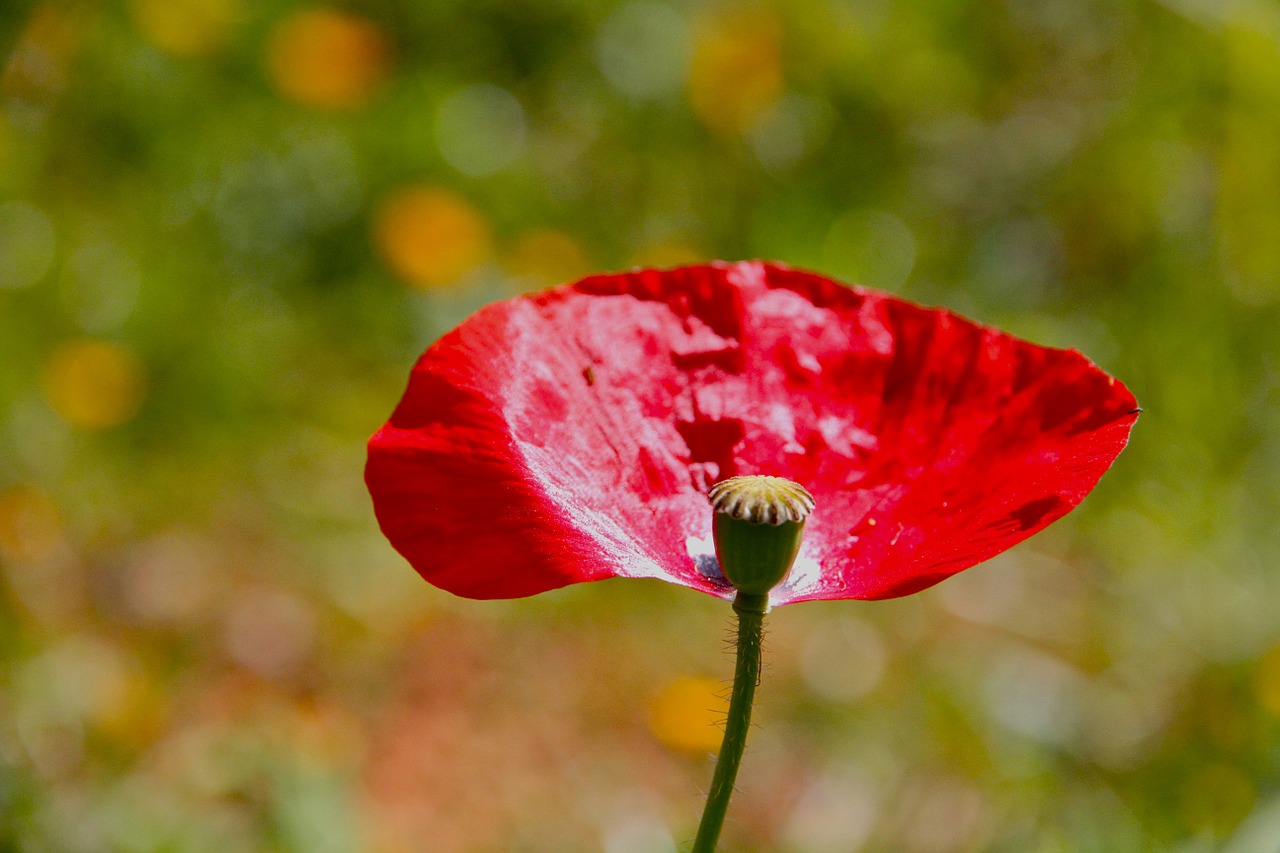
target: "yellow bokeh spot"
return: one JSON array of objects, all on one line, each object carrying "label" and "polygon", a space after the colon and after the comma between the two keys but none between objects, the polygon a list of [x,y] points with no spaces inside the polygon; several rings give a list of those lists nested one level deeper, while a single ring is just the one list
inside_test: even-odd
[{"label": "yellow bokeh spot", "polygon": [[93,698],[95,722],[113,742],[133,744],[150,742],[162,725],[168,709],[164,691],[139,670],[132,669],[121,672],[116,678],[104,681]]},{"label": "yellow bokeh spot", "polygon": [[1206,833],[1219,837],[1229,834],[1250,814],[1257,797],[1257,792],[1249,778],[1237,767],[1225,764],[1217,764],[1206,767],[1187,780],[1182,791],[1182,811],[1187,823],[1198,833]]},{"label": "yellow bokeh spot", "polygon": [[224,45],[231,31],[241,18],[242,10],[240,0],[131,0],[130,9],[135,26],[144,37],[162,49],[178,56],[193,57],[209,55]]},{"label": "yellow bokeh spot", "polygon": [[763,15],[712,21],[699,32],[691,62],[688,89],[691,106],[701,121],[713,130],[724,133],[738,133],[747,129],[776,101],[783,91],[779,28],[775,20]]},{"label": "yellow bokeh spot", "polygon": [[376,244],[383,259],[402,279],[417,287],[431,288],[455,281],[487,259],[491,248],[489,226],[483,215],[464,199],[448,191],[431,187],[413,187],[399,192],[388,199],[378,212],[374,226]]},{"label": "yellow bokeh spot", "polygon": [[331,10],[311,9],[293,13],[280,22],[271,37],[267,49],[268,70],[276,87],[286,97],[307,105],[335,109],[350,108],[362,105],[387,76],[390,50],[387,37],[380,27],[367,19]]},{"label": "yellow bokeh spot", "polygon": [[344,707],[334,704],[311,702],[295,706],[290,717],[286,721],[291,747],[296,754],[307,758],[319,765],[337,765],[359,751],[361,744],[358,726]]},{"label": "yellow bokeh spot", "polygon": [[674,242],[660,242],[643,247],[635,253],[632,259],[634,266],[668,268],[705,262],[705,257],[693,248],[682,243]]},{"label": "yellow bokeh spot", "polygon": [[63,524],[61,514],[53,500],[43,492],[26,486],[16,486],[0,495],[0,554],[16,562],[32,562],[48,556],[56,550],[63,538]]},{"label": "yellow bokeh spot", "polygon": [[46,398],[57,413],[71,425],[92,429],[108,428],[127,422],[137,413],[145,393],[145,376],[141,362],[132,352],[118,345],[103,341],[83,340],[64,344],[54,352],[45,369],[44,388]]},{"label": "yellow bokeh spot", "polygon": [[[62,88],[66,83],[69,65],[80,42],[84,17],[67,13],[67,9],[53,7],[65,4],[42,3],[36,5],[20,35],[8,54],[0,58],[0,92],[6,96],[41,101]],[[17,22],[21,21],[23,16],[17,15]],[[6,61],[11,56],[15,61]]]},{"label": "yellow bokeh spot", "polygon": [[512,273],[518,276],[533,278],[546,283],[560,283],[575,280],[588,274],[591,270],[591,265],[584,248],[580,242],[568,233],[552,228],[536,228],[521,234],[509,251],[507,266]]},{"label": "yellow bokeh spot", "polygon": [[655,698],[650,706],[649,725],[654,735],[665,744],[673,748],[694,753],[718,752],[728,707],[726,686],[719,680],[703,676],[686,676],[673,680]]}]

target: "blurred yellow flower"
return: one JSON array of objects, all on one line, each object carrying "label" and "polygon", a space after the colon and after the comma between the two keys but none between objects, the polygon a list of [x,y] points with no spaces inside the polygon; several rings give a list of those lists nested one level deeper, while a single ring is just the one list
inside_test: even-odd
[{"label": "blurred yellow flower", "polygon": [[703,676],[686,676],[672,680],[657,696],[650,705],[649,723],[652,733],[667,746],[683,751],[698,753],[714,752],[719,749],[728,708],[727,689],[725,684],[714,678]]},{"label": "blurred yellow flower", "polygon": [[694,48],[688,84],[689,99],[694,112],[703,123],[713,130],[724,133],[739,133],[747,129],[776,101],[783,91],[779,28],[774,19],[759,13],[746,17],[714,19],[700,28]]},{"label": "blurred yellow flower", "polygon": [[378,25],[364,18],[332,10],[310,9],[292,13],[278,24],[268,43],[267,60],[270,75],[277,89],[288,98],[307,105],[334,109],[351,108],[361,106],[388,75],[390,49],[387,36]]},{"label": "blurred yellow flower", "polygon": [[591,263],[581,242],[566,232],[552,228],[535,228],[521,234],[509,251],[507,266],[514,275],[532,278],[548,283],[561,283],[576,280],[591,272]]},{"label": "blurred yellow flower", "polygon": [[425,186],[417,186],[401,190],[383,203],[376,216],[374,234],[377,247],[383,259],[398,276],[416,287],[429,288],[453,282],[486,260],[491,252],[490,229],[484,216],[466,200],[446,190]]},{"label": "blurred yellow flower", "polygon": [[234,25],[241,19],[242,9],[240,0],[131,0],[129,5],[134,24],[143,36],[160,48],[178,56],[193,57],[208,55],[223,47]]},{"label": "blurred yellow flower", "polygon": [[129,350],[116,344],[95,340],[80,340],[63,344],[54,352],[46,366],[44,374],[44,392],[49,403],[66,422],[75,426],[91,429],[101,429],[124,424],[137,413],[145,394],[145,373],[140,360]]},{"label": "blurred yellow flower", "polygon": [[16,486],[0,494],[0,554],[15,562],[31,562],[50,555],[62,541],[63,529],[62,516],[52,498],[39,490],[26,486]]}]

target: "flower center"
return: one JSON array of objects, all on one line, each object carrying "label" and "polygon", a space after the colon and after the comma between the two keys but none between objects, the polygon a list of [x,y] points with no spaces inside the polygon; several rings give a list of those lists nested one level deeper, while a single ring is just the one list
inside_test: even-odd
[{"label": "flower center", "polygon": [[713,510],[713,534],[717,558],[724,576],[741,592],[753,596],[762,596],[783,580],[791,568],[800,549],[805,521],[816,505],[812,496],[802,485],[781,477],[755,475],[729,478],[714,485],[708,494]]},{"label": "flower center", "polygon": [[813,497],[804,487],[788,479],[772,476],[753,475],[732,477],[715,484],[708,493],[714,512],[726,514],[733,518],[757,524],[781,525],[785,522],[803,522],[816,506]]}]

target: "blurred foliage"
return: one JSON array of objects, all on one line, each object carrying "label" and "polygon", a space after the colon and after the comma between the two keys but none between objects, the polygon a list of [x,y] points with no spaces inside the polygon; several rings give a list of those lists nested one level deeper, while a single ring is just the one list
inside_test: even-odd
[{"label": "blurred foliage", "polygon": [[0,851],[49,851],[587,851],[661,853],[691,838],[708,775],[708,680],[728,676],[722,603],[662,584],[611,581],[506,604],[459,601],[424,585],[378,536],[360,479],[364,438],[390,413],[415,354],[482,303],[605,268],[765,256],[954,308],[1046,344],[1078,347],[1131,385],[1146,409],[1132,446],[1078,513],[1015,551],[912,599],[803,605],[773,614],[758,721],[725,839],[731,851],[1182,851],[1272,852],[1280,827],[1280,365],[1280,6],[1243,0],[965,0],[712,3],[444,0],[303,6],[279,0],[6,3],[0,13],[0,773]]}]

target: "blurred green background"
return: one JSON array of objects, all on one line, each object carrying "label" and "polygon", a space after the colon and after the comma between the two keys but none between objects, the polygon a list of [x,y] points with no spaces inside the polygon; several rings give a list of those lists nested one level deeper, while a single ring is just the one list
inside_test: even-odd
[{"label": "blurred green background", "polygon": [[769,257],[958,310],[1042,343],[1079,348],[1131,386],[1146,409],[1130,448],[1077,513],[1008,554],[908,600],[807,604],[774,612],[754,735],[725,837],[727,851],[1276,852],[1280,843],[1280,264],[1280,5],[1246,0],[876,0],[734,3],[440,0],[313,6],[274,1],[7,2],[0,16],[0,812],[0,851],[469,853],[473,851],[669,853],[692,837],[716,742],[715,699],[730,671],[724,603],[662,583],[609,581],[513,602],[467,602],[429,588],[379,537],[361,479],[365,438],[390,414],[418,352],[482,303],[598,270],[716,258]]}]

